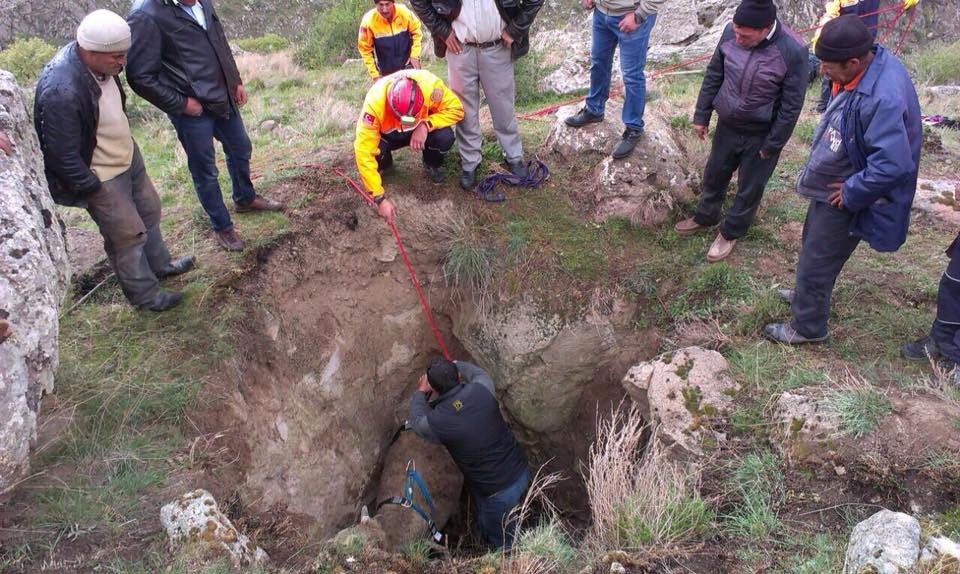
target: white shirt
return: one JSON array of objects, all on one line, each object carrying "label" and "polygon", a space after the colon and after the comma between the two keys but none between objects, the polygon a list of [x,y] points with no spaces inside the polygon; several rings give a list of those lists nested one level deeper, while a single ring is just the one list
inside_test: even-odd
[{"label": "white shirt", "polygon": [[506,27],[506,23],[501,17],[494,0],[463,0],[459,16],[452,22],[452,26],[458,40],[463,43],[469,43],[480,44],[495,41],[501,37],[501,33]]},{"label": "white shirt", "polygon": [[176,0],[174,2],[195,19],[202,28],[206,30],[207,28],[205,17],[202,6],[199,0],[192,6],[188,6]]}]

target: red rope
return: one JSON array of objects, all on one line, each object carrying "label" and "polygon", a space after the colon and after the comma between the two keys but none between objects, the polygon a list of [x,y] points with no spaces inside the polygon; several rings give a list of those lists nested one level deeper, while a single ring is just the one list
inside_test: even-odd
[{"label": "red rope", "polygon": [[[395,223],[391,220],[386,220],[393,234],[401,255],[418,296],[430,327],[444,357],[448,360],[453,360],[445,345],[419,281],[406,251]],[[366,192],[352,179],[337,168],[332,168],[333,172],[343,178],[364,200],[369,206],[376,206],[373,198]],[[304,164],[305,167],[322,167],[318,164]]]},{"label": "red rope", "polygon": [[[908,19],[907,23],[902,32],[895,50],[895,54],[900,55],[902,46],[911,27],[915,17],[917,11],[916,4],[910,9],[911,13]],[[904,11],[901,9],[898,18],[903,15]]]}]

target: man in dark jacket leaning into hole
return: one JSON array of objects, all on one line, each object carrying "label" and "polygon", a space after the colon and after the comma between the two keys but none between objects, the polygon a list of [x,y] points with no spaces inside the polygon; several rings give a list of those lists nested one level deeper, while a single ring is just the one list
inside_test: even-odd
[{"label": "man in dark jacket leaning into hole", "polygon": [[[516,529],[516,521],[508,519],[510,512],[519,504],[531,480],[524,451],[501,416],[493,382],[488,374],[478,366],[462,361],[453,362],[438,356],[430,364],[425,374],[420,377],[417,390],[411,399],[409,423],[416,434],[427,440],[444,445],[464,476],[477,507],[477,521],[482,538],[496,548],[512,545]],[[431,401],[427,399],[433,392],[438,396]]]}]

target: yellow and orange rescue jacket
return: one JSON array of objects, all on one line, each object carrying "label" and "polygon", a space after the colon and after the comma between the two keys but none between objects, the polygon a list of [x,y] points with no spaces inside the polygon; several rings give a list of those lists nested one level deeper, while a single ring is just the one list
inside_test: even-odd
[{"label": "yellow and orange rescue jacket", "polygon": [[369,11],[363,17],[359,30],[357,46],[369,74],[372,78],[376,79],[407,67],[410,58],[420,59],[422,37],[421,22],[413,12],[405,6],[397,3],[392,21],[386,21],[375,8]]},{"label": "yellow and orange rescue jacket", "polygon": [[[412,131],[417,125],[424,123],[430,131],[452,126],[461,120],[464,115],[462,104],[454,92],[447,87],[438,77],[426,70],[404,70],[377,80],[367,93],[357,125],[354,146],[357,167],[364,187],[376,198],[384,193],[381,177],[377,170],[377,158],[382,134],[395,132]],[[416,117],[417,123],[413,128],[403,129],[399,119],[390,108],[387,102],[387,94],[393,79],[399,76],[407,76],[414,80],[423,94],[424,104]]]}]

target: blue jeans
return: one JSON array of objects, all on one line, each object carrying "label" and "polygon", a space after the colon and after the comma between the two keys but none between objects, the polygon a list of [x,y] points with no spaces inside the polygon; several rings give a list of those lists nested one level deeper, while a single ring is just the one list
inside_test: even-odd
[{"label": "blue jeans", "polygon": [[230,215],[224,203],[218,179],[218,171],[215,160],[214,138],[220,141],[226,157],[226,163],[231,180],[233,201],[239,205],[247,205],[257,197],[251,180],[249,163],[252,153],[252,145],[240,115],[234,108],[228,118],[217,117],[205,111],[201,116],[171,115],[171,120],[188,159],[188,165],[199,201],[210,218],[213,229],[218,231],[227,230],[233,227]]},{"label": "blue jeans", "polygon": [[586,101],[586,110],[595,115],[602,115],[609,95],[614,51],[619,43],[620,50],[621,71],[625,88],[625,99],[622,115],[623,122],[629,129],[642,130],[644,126],[643,119],[646,95],[644,71],[650,35],[656,20],[656,15],[651,15],[644,19],[636,30],[630,33],[621,32],[618,27],[623,16],[609,16],[594,8],[592,31],[591,63],[590,72],[591,77],[590,88]]},{"label": "blue jeans", "polygon": [[480,533],[484,540],[495,548],[508,547],[512,546],[516,530],[516,520],[503,524],[510,513],[519,503],[529,485],[531,478],[529,470],[525,470],[513,484],[492,495],[484,497],[473,493],[477,508],[477,522]]}]

